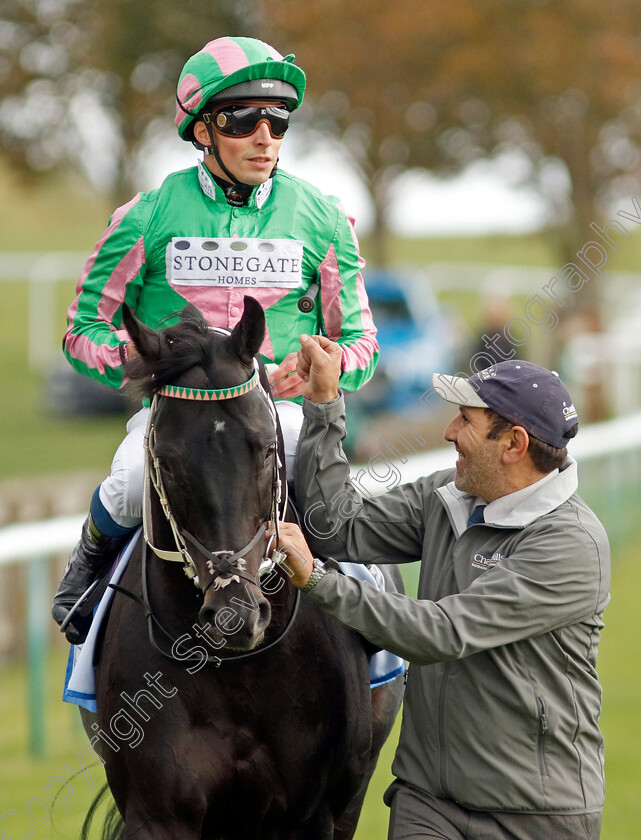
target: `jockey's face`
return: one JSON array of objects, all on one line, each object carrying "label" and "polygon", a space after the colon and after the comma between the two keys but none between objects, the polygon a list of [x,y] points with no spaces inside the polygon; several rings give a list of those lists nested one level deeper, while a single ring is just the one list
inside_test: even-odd
[{"label": "jockey's face", "polygon": [[[215,141],[222,161],[239,182],[254,186],[264,183],[269,177],[277,162],[280,147],[284,138],[273,138],[267,121],[260,121],[252,134],[244,137],[233,137],[214,130]],[[194,127],[194,136],[204,146],[210,145],[208,130],[203,122],[199,120]],[[214,155],[207,155],[204,162],[211,173],[219,177],[228,180],[218,163]],[[267,107],[273,106],[275,102],[254,100],[245,104],[258,107],[262,106]]]}]

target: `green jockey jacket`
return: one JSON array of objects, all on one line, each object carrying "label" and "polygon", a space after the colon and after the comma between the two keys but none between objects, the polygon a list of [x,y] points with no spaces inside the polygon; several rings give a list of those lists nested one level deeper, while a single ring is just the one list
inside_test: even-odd
[{"label": "green jockey jacket", "polygon": [[[307,182],[281,171],[253,190],[246,206],[231,206],[203,163],[168,176],[158,190],[139,194],[116,211],[83,270],[78,283],[77,296],[68,313],[68,328],[63,340],[64,353],[76,370],[113,387],[120,387],[124,379],[118,344],[129,336],[122,325],[122,308],[125,301],[144,323],[155,330],[177,320],[179,311],[191,301],[212,326],[232,329],[242,316],[245,294],[255,297],[266,312],[266,335],[260,350],[264,361],[280,364],[287,354],[299,348],[298,338],[301,333],[325,335],[343,348],[341,388],[356,391],[372,377],[380,351],[360,269],[364,266],[352,224],[335,197],[326,196]],[[313,282],[321,285],[314,310],[304,314],[297,303]]]}]

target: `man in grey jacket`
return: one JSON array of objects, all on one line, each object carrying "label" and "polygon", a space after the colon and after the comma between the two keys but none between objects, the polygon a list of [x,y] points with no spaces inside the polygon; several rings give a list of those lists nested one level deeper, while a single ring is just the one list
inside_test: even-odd
[{"label": "man in grey jacket", "polygon": [[[396,779],[384,796],[391,809],[389,837],[395,840],[431,837],[453,840],[598,840],[604,795],[603,744],[598,725],[602,693],[596,673],[596,656],[610,579],[608,540],[599,520],[577,494],[577,463],[567,455],[566,443],[577,433],[578,419],[569,394],[557,375],[531,363],[509,360],[467,379],[435,375],[434,386],[442,397],[460,408],[444,432],[459,454],[455,470],[441,471],[373,498],[361,498],[350,481],[349,466],[340,446],[345,433],[343,399],[338,389],[341,349],[325,338],[301,336],[298,371],[305,382],[304,423],[297,456],[296,489],[301,509],[305,511],[309,545],[296,525],[282,524],[280,534],[293,583],[313,602],[375,644],[407,659],[410,663],[401,734],[393,766]],[[418,599],[378,591],[368,583],[325,568],[312,554],[366,564],[421,562]]]}]

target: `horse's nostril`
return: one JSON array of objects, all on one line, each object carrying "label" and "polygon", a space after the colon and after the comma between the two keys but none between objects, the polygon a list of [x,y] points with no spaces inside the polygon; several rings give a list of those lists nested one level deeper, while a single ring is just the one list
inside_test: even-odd
[{"label": "horse's nostril", "polygon": [[258,603],[257,608],[254,612],[254,620],[249,631],[255,636],[259,636],[263,634],[269,624],[271,617],[271,606],[267,600],[263,599]]},{"label": "horse's nostril", "polygon": [[243,635],[248,644],[252,646],[260,642],[269,624],[271,616],[271,608],[269,603],[266,599],[262,599],[255,604],[253,609],[244,615],[245,622],[243,628],[237,635],[238,640]]},{"label": "horse's nostril", "polygon": [[202,624],[209,624],[213,625],[215,617],[215,611],[212,607],[204,605],[199,612],[199,619]]},{"label": "horse's nostril", "polygon": [[271,607],[268,601],[262,597],[255,600],[251,609],[245,610],[240,610],[236,606],[232,616],[229,606],[218,610],[214,606],[204,605],[199,612],[199,621],[203,628],[210,627],[208,634],[212,633],[216,638],[220,637],[231,649],[250,649],[261,642],[263,636],[271,620]]}]

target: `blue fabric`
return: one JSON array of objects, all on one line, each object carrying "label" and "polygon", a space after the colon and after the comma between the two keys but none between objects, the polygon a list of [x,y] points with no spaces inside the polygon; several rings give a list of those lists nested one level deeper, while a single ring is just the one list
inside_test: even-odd
[{"label": "blue fabric", "polygon": [[[102,620],[106,614],[114,592],[111,588],[107,588],[100,602],[94,610],[94,617],[87,638],[83,644],[78,646],[72,644],[67,667],[62,701],[78,705],[90,711],[97,711],[95,696],[93,661],[96,642]],[[112,583],[118,582],[126,566],[142,528],[139,526],[136,533],[123,550],[115,570],[110,578]]]},{"label": "blue fabric", "polygon": [[[95,648],[101,622],[106,614],[114,591],[108,588],[94,611],[94,618],[86,641],[80,646],[72,645],[68,660],[63,693],[63,701],[81,706],[93,712],[97,711],[95,697],[93,664]],[[370,689],[392,681],[406,670],[406,665],[403,659],[387,651],[382,650],[370,656],[369,663]],[[348,563],[340,563],[343,572],[366,581],[377,588],[384,588],[384,580],[377,581],[372,572],[363,565]],[[136,535],[123,550],[111,579],[112,584],[118,582],[125,569],[142,529],[139,525]]]},{"label": "blue fabric", "polygon": [[97,487],[93,494],[90,506],[90,510],[91,516],[95,525],[102,535],[109,537],[123,537],[134,533],[139,526],[127,527],[121,526],[115,522],[101,501],[99,495],[99,491],[100,487]]},{"label": "blue fabric", "polygon": [[65,677],[63,695],[63,701],[77,705],[90,711],[96,713],[97,707],[93,685],[87,692],[79,691],[75,691],[69,688],[69,683],[78,658],[83,647],[72,644],[70,648]]},{"label": "blue fabric", "polygon": [[472,526],[472,525],[484,523],[484,511],[487,505],[477,505],[470,516],[467,523],[468,527]]},{"label": "blue fabric", "polygon": [[[379,650],[369,657],[369,666],[370,688],[374,688],[392,681],[406,670],[405,661],[400,657],[385,650]],[[362,564],[344,561],[338,563],[342,573],[348,576],[365,581],[380,591],[385,591],[385,580],[380,570],[374,566],[370,568]]]},{"label": "blue fabric", "polygon": [[381,650],[374,655],[370,660],[370,688],[372,689],[391,682],[406,671],[406,666],[405,662],[395,655],[385,650]]}]

